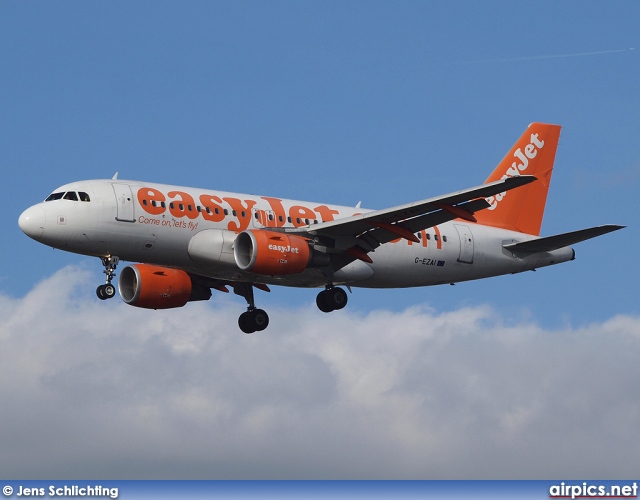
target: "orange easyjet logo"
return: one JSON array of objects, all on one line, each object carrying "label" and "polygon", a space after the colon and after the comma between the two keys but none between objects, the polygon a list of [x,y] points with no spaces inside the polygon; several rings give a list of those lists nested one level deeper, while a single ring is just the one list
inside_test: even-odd
[{"label": "orange easyjet logo", "polygon": [[[530,160],[534,159],[538,155],[538,150],[543,148],[545,143],[544,141],[538,138],[538,133],[532,133],[530,136],[530,142],[524,148],[524,152],[521,146],[517,148],[513,155],[515,159],[502,177],[503,180],[507,178],[518,176],[528,168]],[[487,201],[490,205],[489,210],[493,210],[497,207],[499,202],[507,195],[505,191],[494,196],[488,197]]]},{"label": "orange easyjet logo", "polygon": [[200,218],[212,222],[222,222],[230,216],[234,218],[228,222],[227,229],[237,232],[245,231],[249,226],[252,216],[264,227],[281,227],[288,223],[298,227],[314,223],[314,221],[325,222],[334,220],[334,216],[340,212],[324,205],[311,208],[300,205],[292,205],[287,212],[284,207],[281,199],[269,197],[260,197],[269,204],[270,210],[253,209],[258,201],[249,199],[242,200],[234,197],[221,197],[209,194],[200,195],[197,202],[190,194],[179,190],[170,191],[165,195],[162,191],[149,187],[143,187],[138,190],[137,195],[138,202],[144,211],[151,215],[164,215],[167,211],[176,219],[185,217],[192,220]]},{"label": "orange easyjet logo", "polygon": [[269,244],[267,249],[271,250],[278,251],[284,254],[292,253],[296,253],[296,254],[300,253],[300,249],[297,247],[278,245]]}]

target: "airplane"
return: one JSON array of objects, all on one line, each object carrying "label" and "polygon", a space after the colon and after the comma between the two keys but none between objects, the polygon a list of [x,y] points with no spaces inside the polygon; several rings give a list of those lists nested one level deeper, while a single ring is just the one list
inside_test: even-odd
[{"label": "airplane", "polygon": [[270,292],[269,285],[323,289],[316,297],[317,308],[326,313],[344,308],[349,298],[341,286],[375,288],[418,287],[467,281],[526,271],[574,260],[576,252],[569,246],[625,227],[609,224],[551,236],[539,237],[561,126],[533,122],[481,186],[380,210],[371,210],[312,202],[118,179],[118,173],[111,179],[79,181],[60,186],[42,202],[28,208],[19,216],[19,226],[26,235],[41,243],[61,250],[101,258],[107,280],[95,290],[101,300],[112,298],[117,292],[112,282],[120,261],[136,262],[121,269],[117,286],[124,303],[141,308],[158,309],[181,307],[190,301],[209,300],[213,290],[229,293],[229,287],[247,301],[247,311],[239,316],[238,325],[245,334],[264,330],[270,321],[266,312],[255,305],[254,288]]}]

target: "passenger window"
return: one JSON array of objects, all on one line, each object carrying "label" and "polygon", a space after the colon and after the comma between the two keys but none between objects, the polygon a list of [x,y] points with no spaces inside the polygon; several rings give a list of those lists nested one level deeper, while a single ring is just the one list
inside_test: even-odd
[{"label": "passenger window", "polygon": [[79,201],[75,192],[68,192],[64,195],[64,199],[74,201]]},{"label": "passenger window", "polygon": [[78,192],[79,197],[81,202],[90,202],[90,198],[88,194],[85,192]]}]

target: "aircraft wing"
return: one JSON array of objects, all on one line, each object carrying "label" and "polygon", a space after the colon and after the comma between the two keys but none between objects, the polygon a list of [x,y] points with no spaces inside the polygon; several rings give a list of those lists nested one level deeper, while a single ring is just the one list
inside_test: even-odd
[{"label": "aircraft wing", "polygon": [[561,248],[614,231],[624,228],[626,226],[614,225],[609,224],[580,230],[552,236],[540,238],[528,241],[504,245],[504,248],[516,253],[533,253],[551,251]]},{"label": "aircraft wing", "polygon": [[533,176],[516,176],[489,183],[476,187],[444,195],[386,209],[373,211],[327,222],[295,228],[285,228],[285,232],[313,238],[317,249],[329,253],[341,253],[351,249],[351,255],[368,260],[366,253],[374,250],[380,245],[401,237],[418,242],[414,233],[457,218],[474,221],[473,212],[490,207],[486,198],[532,182],[537,179]]}]

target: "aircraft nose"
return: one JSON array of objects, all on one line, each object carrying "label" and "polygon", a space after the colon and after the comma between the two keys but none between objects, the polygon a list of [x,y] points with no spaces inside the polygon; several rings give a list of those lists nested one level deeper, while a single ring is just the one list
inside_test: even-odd
[{"label": "aircraft nose", "polygon": [[45,219],[45,212],[43,208],[36,205],[25,210],[20,216],[18,222],[20,229],[28,236],[36,240],[44,233]]}]

